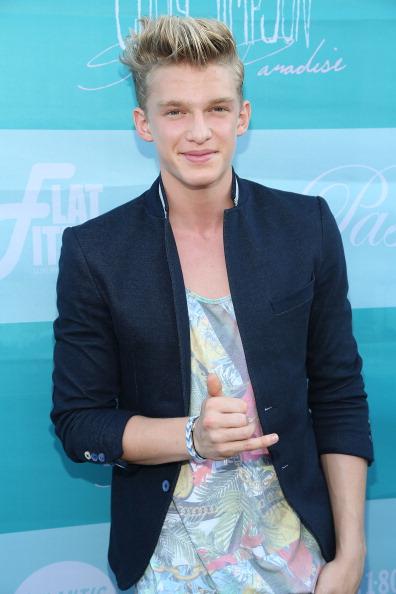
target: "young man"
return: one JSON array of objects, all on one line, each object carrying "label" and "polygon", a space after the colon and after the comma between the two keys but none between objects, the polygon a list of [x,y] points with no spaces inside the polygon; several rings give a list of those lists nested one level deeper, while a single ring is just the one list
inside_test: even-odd
[{"label": "young man", "polygon": [[373,461],[366,395],[361,375],[361,362],[352,333],[348,287],[342,243],[336,223],[324,199],[280,191],[238,178],[231,165],[237,137],[248,129],[251,105],[242,97],[243,69],[230,31],[220,22],[202,19],[163,17],[154,21],[144,20],[142,33],[129,39],[123,58],[133,73],[139,106],[133,111],[136,131],[143,140],[156,143],[161,173],[150,189],[136,199],[64,233],[57,288],[59,316],[55,322],[54,408],[51,416],[68,455],[74,460],[113,464],[112,517],[109,558],[121,590],[136,584],[138,593],[177,592],[355,594],[361,577],[365,553],[363,521],[367,462]]}]

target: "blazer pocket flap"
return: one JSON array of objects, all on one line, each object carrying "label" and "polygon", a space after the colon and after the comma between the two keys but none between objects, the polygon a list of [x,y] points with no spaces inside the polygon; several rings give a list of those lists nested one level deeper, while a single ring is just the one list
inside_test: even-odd
[{"label": "blazer pocket flap", "polygon": [[270,301],[272,311],[276,315],[280,315],[296,308],[312,300],[314,292],[315,277],[313,276],[312,280],[307,284],[302,287],[283,297],[275,299]]}]

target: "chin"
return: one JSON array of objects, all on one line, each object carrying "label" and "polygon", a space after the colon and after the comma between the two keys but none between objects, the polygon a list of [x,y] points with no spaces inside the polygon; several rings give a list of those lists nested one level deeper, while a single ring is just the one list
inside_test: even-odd
[{"label": "chin", "polygon": [[218,176],[215,176],[207,174],[184,176],[182,178],[183,183],[189,187],[198,189],[208,187],[214,184],[218,180]]},{"label": "chin", "polygon": [[207,168],[196,169],[195,171],[185,171],[181,172],[179,179],[185,184],[189,186],[197,188],[202,187],[206,187],[211,185],[217,182],[228,170],[228,168],[225,170],[221,170],[217,168],[211,168],[207,167]]}]

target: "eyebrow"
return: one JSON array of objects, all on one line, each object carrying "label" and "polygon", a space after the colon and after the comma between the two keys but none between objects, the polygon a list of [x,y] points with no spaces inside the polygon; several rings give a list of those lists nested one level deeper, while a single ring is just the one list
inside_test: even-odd
[{"label": "eyebrow", "polygon": [[[159,107],[177,107],[189,104],[179,100],[169,100],[167,101],[160,101],[158,104]],[[231,97],[221,97],[208,101],[208,105],[223,103],[228,103],[235,102],[235,98]]]}]

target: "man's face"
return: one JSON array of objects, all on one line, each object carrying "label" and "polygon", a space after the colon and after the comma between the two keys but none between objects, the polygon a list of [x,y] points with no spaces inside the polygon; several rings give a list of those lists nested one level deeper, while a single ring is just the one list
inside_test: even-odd
[{"label": "man's face", "polygon": [[155,141],[160,162],[161,171],[164,181],[170,177],[183,185],[192,188],[213,186],[229,173],[237,136],[245,132],[248,126],[250,114],[250,104],[246,101],[241,105],[236,86],[235,76],[229,66],[211,64],[204,68],[199,68],[184,64],[160,67],[152,72],[148,81],[148,98],[145,112],[139,108],[134,109],[135,125],[138,133],[146,141]]}]

